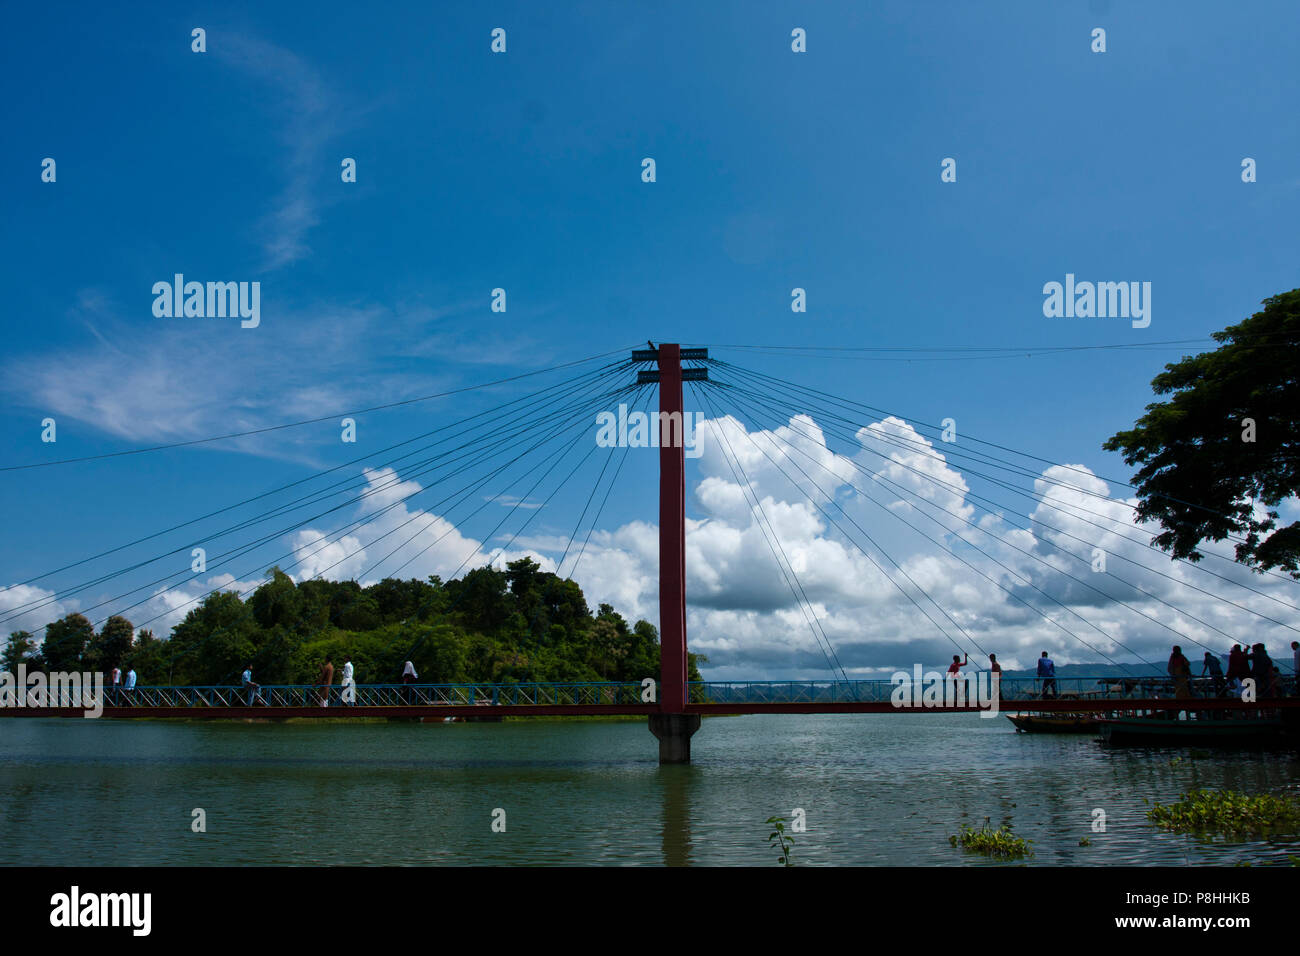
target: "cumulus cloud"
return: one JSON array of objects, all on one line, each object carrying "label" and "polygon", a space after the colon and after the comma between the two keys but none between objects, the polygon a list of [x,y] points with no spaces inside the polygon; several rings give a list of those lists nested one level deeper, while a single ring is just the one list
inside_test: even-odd
[{"label": "cumulus cloud", "polygon": [[[842,669],[851,676],[880,677],[918,663],[932,668],[962,650],[981,662],[993,651],[1006,668],[1027,667],[1045,649],[1060,663],[1149,660],[1160,666],[1176,641],[1195,658],[1203,645],[1224,653],[1233,642],[1263,640],[1280,651],[1293,639],[1294,583],[1206,558],[1213,575],[1150,548],[1154,528],[1134,524],[1133,501],[1111,498],[1109,485],[1082,465],[1052,465],[1038,476],[1028,511],[994,510],[937,448],[897,418],[868,423],[855,431],[857,446],[835,452],[814,419],[802,415],[771,431],[751,430],[730,416],[701,424],[702,453],[691,490],[695,515],[686,522],[689,646],[709,657],[706,675],[716,679],[826,677]],[[518,515],[507,524],[516,529],[541,513],[519,498],[478,494],[464,499],[470,515],[426,501],[422,482],[388,468],[364,471],[364,492],[342,529],[301,528],[291,536],[292,560],[284,569],[300,582],[313,577],[371,583],[385,576],[448,578],[491,561],[500,567],[522,556],[576,578],[593,606],[606,601],[630,618],[658,621],[658,527],[639,519],[593,532],[582,553],[543,519],[515,539],[500,531],[488,541],[467,532],[467,518],[484,511],[493,525],[504,510]],[[229,575],[155,594],[146,607],[170,627],[212,586],[246,591],[259,582],[237,582]],[[32,588],[0,591],[1,608],[51,594]],[[1098,553],[1105,556],[1104,570],[1094,570]]]},{"label": "cumulus cloud", "polygon": [[[541,550],[521,544],[512,548],[490,545],[463,533],[448,516],[418,507],[415,500],[427,489],[415,480],[403,480],[393,468],[365,469],[366,486],[358,505],[358,520],[367,519],[354,530],[341,535],[313,529],[300,529],[294,536],[294,567],[285,571],[299,581],[319,577],[329,580],[359,579],[365,585],[394,574],[422,579],[434,574],[446,578],[490,562],[500,567],[527,554],[548,570],[555,570],[555,561]],[[527,502],[508,503],[488,497],[482,504],[533,511]]]},{"label": "cumulus cloud", "polygon": [[152,595],[126,614],[136,625],[137,629],[148,629],[158,636],[165,636],[210,594],[218,592],[231,592],[244,595],[246,599],[256,587],[263,583],[264,579],[240,580],[228,572],[201,578],[197,576],[179,584],[164,588],[156,589]]},{"label": "cumulus cloud", "polygon": [[[708,655],[713,678],[824,677],[841,668],[851,676],[882,676],[915,663],[937,666],[959,648],[977,657],[991,651],[1009,668],[1029,666],[1044,648],[1059,662],[1164,661],[1173,641],[1225,650],[1235,640],[1290,639],[1290,631],[1262,622],[1222,598],[1240,599],[1230,585],[1148,548],[1152,530],[1133,524],[1133,501],[1111,499],[1108,484],[1081,465],[1051,466],[1034,483],[1041,501],[1020,517],[984,509],[971,500],[970,482],[933,444],[896,417],[866,424],[855,432],[858,446],[848,454],[833,451],[815,420],[802,415],[771,431],[751,430],[730,415],[701,423],[698,476],[691,490],[697,516],[687,520],[688,640],[692,649]],[[395,506],[349,544],[328,545],[297,572],[345,578],[375,560],[375,576],[411,557],[402,575],[448,574],[483,564],[496,550],[462,533],[448,517],[412,509],[404,500],[422,486],[387,471],[366,473],[375,501]],[[630,617],[658,621],[658,528],[651,522],[634,521],[594,532],[579,562],[571,548],[562,573],[574,575],[593,604],[608,602]],[[550,571],[570,544],[566,536],[540,533],[515,541],[515,550],[495,558],[498,565],[527,553]],[[1287,583],[1228,566],[1224,576],[1285,601]],[[1109,575],[1092,571],[1094,547],[1107,553]],[[299,547],[319,546],[319,532],[300,532]],[[527,507],[513,498],[491,498],[496,505]],[[321,570],[351,549],[358,552],[332,569]]]},{"label": "cumulus cloud", "polygon": [[54,591],[31,585],[20,584],[0,589],[0,618],[6,619],[3,626],[5,635],[17,631],[29,631],[39,641],[43,639],[45,625],[63,616],[77,611],[80,603],[74,600],[59,600]]},{"label": "cumulus cloud", "polygon": [[[1133,500],[1113,500],[1108,484],[1081,465],[1051,466],[1034,484],[1041,501],[1019,517],[971,501],[969,480],[932,444],[899,419],[886,418],[856,431],[860,448],[848,456],[831,451],[815,421],[800,415],[775,431],[748,430],[734,418],[709,420],[700,427],[704,450],[693,500],[704,518],[687,522],[689,643],[709,656],[712,677],[823,676],[842,666],[850,675],[880,676],[915,663],[940,664],[957,648],[977,656],[994,651],[1007,667],[1028,667],[1045,648],[1060,662],[1151,661],[1161,667],[1174,641],[1195,653],[1202,644],[1222,654],[1235,641],[1262,639],[1288,644],[1296,632],[1268,623],[1231,603],[1266,611],[1259,597],[1232,586],[1243,583],[1264,593],[1277,613],[1295,585],[1220,562],[1213,569],[1224,581],[1149,548],[1154,529],[1134,524]],[[601,559],[620,562],[618,574],[581,582],[590,594],[617,583],[638,613],[653,614],[656,574],[654,527],[641,525],[641,538],[652,547],[618,548],[620,531],[601,537]],[[1107,574],[1093,571],[1094,548],[1107,554]]]}]

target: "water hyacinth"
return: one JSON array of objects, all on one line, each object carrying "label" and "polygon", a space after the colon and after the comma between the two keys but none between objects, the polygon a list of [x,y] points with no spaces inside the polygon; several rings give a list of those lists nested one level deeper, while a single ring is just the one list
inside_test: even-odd
[{"label": "water hyacinth", "polygon": [[1147,812],[1147,818],[1163,829],[1181,833],[1255,834],[1300,832],[1300,801],[1293,797],[1266,794],[1253,796],[1235,791],[1214,791],[1197,789],[1186,794],[1178,801],[1167,806],[1156,803]]},{"label": "water hyacinth", "polygon": [[991,827],[990,818],[985,818],[985,822],[977,829],[964,822],[960,833],[949,837],[950,844],[955,847],[960,846],[967,851],[983,853],[990,856],[1001,858],[1019,858],[1032,854],[1031,841],[1014,835],[1008,824],[995,829]]}]

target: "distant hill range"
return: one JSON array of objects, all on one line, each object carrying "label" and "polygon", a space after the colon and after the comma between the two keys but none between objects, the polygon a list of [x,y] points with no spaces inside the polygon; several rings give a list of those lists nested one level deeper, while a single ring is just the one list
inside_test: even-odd
[{"label": "distant hill range", "polygon": [[[1055,668],[1057,678],[1106,677],[1167,676],[1163,670],[1158,670],[1142,663],[1135,663],[1127,666],[1108,664],[1057,664]],[[1036,669],[1026,669],[1018,670],[1004,669],[1003,677],[1032,678],[1037,676]],[[1200,674],[1200,658],[1191,659],[1193,674]]]}]

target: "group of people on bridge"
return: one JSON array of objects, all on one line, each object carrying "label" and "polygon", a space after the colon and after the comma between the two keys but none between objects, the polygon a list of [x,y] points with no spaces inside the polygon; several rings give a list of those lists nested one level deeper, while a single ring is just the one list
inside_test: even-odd
[{"label": "group of people on bridge", "polygon": [[123,683],[123,673],[119,667],[115,666],[110,670],[108,694],[110,706],[115,706],[124,700],[129,701],[135,690],[137,682],[137,676],[134,668],[129,668],[125,675],[125,683]]},{"label": "group of people on bridge", "polygon": [[[317,687],[317,701],[320,706],[327,708],[335,698],[333,693],[335,668],[331,658],[327,657],[320,665]],[[342,666],[340,673],[341,682],[337,699],[340,704],[349,706],[356,705],[356,683],[353,665],[349,658]],[[253,678],[251,661],[241,674],[241,686],[246,696],[247,705],[251,707],[265,702],[261,695],[261,686]],[[414,704],[413,686],[419,676],[412,661],[406,660],[401,677],[404,703]]]},{"label": "group of people on bridge", "polygon": [[[317,689],[317,701],[321,707],[329,706],[331,702],[335,669],[331,658],[327,657],[320,666]],[[339,700],[341,704],[350,706],[356,704],[356,684],[353,665],[350,659],[345,661],[340,672],[341,678]],[[245,693],[247,706],[255,706],[259,703],[265,703],[261,696],[261,685],[253,680],[252,664],[250,661],[241,675],[241,686]],[[414,681],[416,675],[412,662],[407,660],[403,675],[403,683],[408,685]]]},{"label": "group of people on bridge", "polygon": [[[1248,681],[1252,679],[1256,698],[1275,698],[1284,696],[1283,672],[1270,657],[1264,643],[1256,643],[1248,649],[1235,643],[1227,657],[1226,674],[1219,657],[1207,650],[1203,658],[1201,678],[1209,678],[1208,697],[1241,697]],[[1194,686],[1191,663],[1179,645],[1173,645],[1166,671],[1173,682],[1175,698],[1200,697]],[[1038,695],[1042,698],[1055,698],[1059,696],[1055,666],[1047,651],[1043,651],[1037,662],[1036,679],[1039,683]],[[1300,641],[1292,641],[1293,671],[1295,675],[1292,696],[1300,696]],[[954,655],[946,673],[949,680],[960,680],[961,667],[968,665],[968,659]],[[1001,676],[1002,669],[994,654],[989,654],[990,671]]]},{"label": "group of people on bridge", "polygon": [[[1243,694],[1246,680],[1253,680],[1256,697],[1274,698],[1283,696],[1283,679],[1281,670],[1268,654],[1264,643],[1256,643],[1248,650],[1240,644],[1234,644],[1228,655],[1226,674],[1219,658],[1208,650],[1203,657],[1201,677],[1208,677],[1210,682],[1210,694],[1215,697],[1238,697]],[[1174,681],[1176,697],[1184,698],[1198,696],[1193,685],[1190,662],[1176,644],[1172,650],[1167,669]],[[1300,641],[1291,641],[1295,673],[1300,676]],[[1292,694],[1300,696],[1300,678],[1298,678]]]},{"label": "group of people on bridge", "polygon": [[[1269,655],[1263,642],[1248,648],[1236,643],[1227,656],[1226,673],[1219,657],[1206,650],[1200,675],[1201,691],[1197,690],[1191,663],[1178,645],[1173,645],[1166,669],[1176,698],[1209,697],[1223,698],[1240,697],[1252,686],[1255,699],[1279,698],[1286,693],[1282,671]],[[328,656],[320,665],[316,693],[316,704],[325,708],[336,702],[348,706],[356,705],[357,685],[351,660],[346,660],[341,669],[337,696],[334,683],[335,667]],[[124,673],[116,666],[110,672],[108,694],[110,706],[130,705],[136,702],[137,675],[133,668]],[[1055,666],[1047,651],[1043,651],[1037,661],[1035,676],[1037,695],[1040,699],[1057,698],[1060,694]],[[240,687],[247,706],[268,705],[260,684],[254,680],[253,665],[250,661],[241,674]],[[406,660],[401,675],[401,701],[408,706],[419,702],[414,686],[419,676],[411,660]],[[968,659],[954,655],[946,675],[949,681],[961,681],[961,668],[968,665]],[[1291,641],[1294,672],[1300,676],[1300,641]],[[1002,668],[994,654],[989,654],[989,671],[1001,680]],[[1291,694],[1300,697],[1300,677],[1296,677]],[[1155,688],[1152,696],[1160,696],[1160,688]],[[1140,678],[1145,683],[1160,678]]]}]

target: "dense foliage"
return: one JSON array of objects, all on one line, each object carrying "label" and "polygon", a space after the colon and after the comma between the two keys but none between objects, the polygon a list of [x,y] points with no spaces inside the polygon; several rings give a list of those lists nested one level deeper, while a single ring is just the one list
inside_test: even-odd
[{"label": "dense foliage", "polygon": [[1232,791],[1193,790],[1171,805],[1154,804],[1147,812],[1148,818],[1159,827],[1176,832],[1211,834],[1229,834],[1292,833],[1300,831],[1300,801],[1289,795],[1249,795]]},{"label": "dense foliage", "polygon": [[1014,835],[1008,823],[995,829],[991,827],[990,819],[986,818],[983,824],[977,829],[963,821],[960,834],[949,836],[950,844],[955,847],[959,846],[965,850],[1003,859],[1017,858],[1033,854],[1031,841]]},{"label": "dense foliage", "polygon": [[[74,671],[135,668],[140,684],[232,684],[249,662],[259,683],[315,683],[322,661],[331,657],[337,669],[351,659],[359,683],[396,683],[406,660],[414,662],[421,683],[638,680],[660,674],[657,628],[642,619],[632,626],[607,603],[591,613],[580,587],[525,558],[510,563],[505,570],[483,566],[447,583],[434,576],[425,581],[386,579],[364,588],[354,581],[294,581],[276,567],[246,602],[233,592],[212,593],[189,612],[165,641],[142,629],[132,642],[130,621],[111,617],[97,635],[87,618],[75,613],[47,626],[44,641],[37,649],[26,631],[13,634],[2,661],[9,670],[24,659],[30,669]],[[690,678],[700,680],[695,654],[690,656]]]},{"label": "dense foliage", "polygon": [[1238,560],[1264,570],[1279,568],[1300,579],[1300,520],[1279,525],[1279,504],[1300,493],[1300,299],[1300,288],[1266,299],[1264,310],[1214,335],[1221,347],[1171,364],[1151,382],[1155,394],[1169,396],[1169,400],[1150,404],[1132,429],[1114,434],[1103,447],[1122,453],[1127,464],[1140,467],[1133,479],[1139,498],[1137,514],[1164,527],[1154,542],[1177,557],[1198,560],[1200,543],[1241,535],[1235,551]]}]

